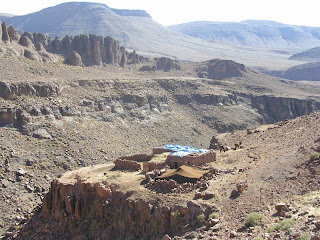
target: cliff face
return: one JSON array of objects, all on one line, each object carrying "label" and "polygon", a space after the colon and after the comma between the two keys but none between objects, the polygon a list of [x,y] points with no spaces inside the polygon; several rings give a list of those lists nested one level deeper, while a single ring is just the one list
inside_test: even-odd
[{"label": "cliff face", "polygon": [[[252,95],[240,94],[235,92],[232,94],[174,94],[175,98],[179,104],[188,106],[200,116],[203,122],[211,126],[219,132],[230,132],[239,129],[245,129],[258,123],[261,124],[268,124],[295,118],[304,115],[311,113],[320,109],[320,102],[313,100],[292,98],[268,95]],[[231,114],[233,117],[229,118]]]},{"label": "cliff face", "polygon": [[141,56],[138,56],[135,52],[129,53],[125,50],[125,48],[119,45],[119,42],[110,37],[105,37],[93,35],[88,35],[66,36],[63,38],[58,38],[52,39],[44,34],[38,33],[24,33],[24,36],[26,36],[35,44],[42,44],[46,50],[52,53],[64,55],[66,57],[74,51],[78,53],[81,57],[83,64],[87,66],[93,65],[112,64],[117,64],[123,66],[129,63],[136,63],[145,59]]},{"label": "cliff face", "polygon": [[60,92],[58,85],[54,84],[55,83],[34,82],[28,83],[24,82],[12,83],[4,82],[0,81],[0,97],[6,100],[13,100],[15,97],[24,95],[27,96],[32,96],[47,97],[55,95],[56,95]]},{"label": "cliff face", "polygon": [[7,28],[5,22],[2,22],[0,30],[0,53],[6,53],[14,57],[19,57],[23,56],[39,62],[56,62],[60,59],[55,54],[63,55],[66,59],[72,52],[77,52],[81,57],[82,62],[76,65],[81,66],[83,64],[87,66],[93,65],[112,64],[116,64],[122,66],[132,63],[142,62],[144,58],[138,55],[134,51],[130,53],[126,51],[124,47],[120,46],[119,42],[110,37],[105,37],[93,35],[79,35],[72,37],[66,36],[63,38],[57,38],[53,39],[41,33],[30,33],[26,32],[22,36],[12,27]]},{"label": "cliff face", "polygon": [[[53,181],[49,192],[43,200],[42,209],[42,219],[45,221],[53,221],[51,227],[58,227],[60,231],[51,231],[51,237],[55,239],[61,239],[67,234],[72,238],[85,233],[88,239],[95,239],[99,238],[108,239],[124,239],[128,237],[132,237],[136,239],[159,239],[166,233],[170,234],[185,230],[185,224],[195,226],[200,222],[196,219],[201,213],[205,216],[211,213],[212,209],[207,207],[206,205],[202,206],[192,201],[187,202],[186,205],[176,203],[172,204],[161,200],[158,196],[148,200],[144,198],[136,197],[134,191],[130,190],[124,192],[120,190],[118,185],[112,184],[107,182],[89,183],[78,178],[75,184],[63,182],[59,179]],[[86,225],[87,229],[81,229],[82,225]]]},{"label": "cliff face", "polygon": [[280,97],[268,96],[251,96],[251,103],[252,107],[256,109],[263,118],[266,123],[272,123],[285,120],[286,119],[292,119],[304,115],[308,114],[320,109],[320,103],[310,100],[306,100],[291,98]]}]

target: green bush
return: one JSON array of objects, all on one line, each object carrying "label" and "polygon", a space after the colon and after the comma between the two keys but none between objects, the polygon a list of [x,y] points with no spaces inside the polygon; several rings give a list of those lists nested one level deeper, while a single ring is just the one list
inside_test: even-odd
[{"label": "green bush", "polygon": [[299,240],[310,240],[311,238],[311,234],[306,232],[304,234],[303,232],[299,238]]},{"label": "green bush", "polygon": [[251,212],[253,213],[249,213],[245,218],[243,223],[247,226],[252,227],[256,225],[262,220],[264,216],[261,214],[257,212]]},{"label": "green bush", "polygon": [[206,218],[203,212],[201,215],[200,213],[197,217],[197,219],[198,223],[202,223],[205,222]]},{"label": "green bush", "polygon": [[218,219],[219,217],[219,213],[215,212],[214,212],[209,215],[209,219],[212,219],[210,218],[214,219]]},{"label": "green bush", "polygon": [[268,229],[268,232],[270,232],[279,231],[277,230],[283,231],[287,230],[292,227],[292,226],[295,222],[295,220],[293,219],[287,219],[280,221]]},{"label": "green bush", "polygon": [[313,160],[318,158],[319,157],[319,153],[317,152],[312,152],[310,155],[310,159]]}]

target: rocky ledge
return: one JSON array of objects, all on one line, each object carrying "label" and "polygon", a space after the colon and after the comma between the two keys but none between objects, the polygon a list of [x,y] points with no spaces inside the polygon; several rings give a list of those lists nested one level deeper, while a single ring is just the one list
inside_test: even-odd
[{"label": "rocky ledge", "polygon": [[136,239],[161,239],[165,234],[174,235],[180,232],[189,231],[199,226],[216,209],[212,206],[194,201],[189,201],[183,196],[160,195],[152,192],[140,185],[143,176],[138,172],[127,173],[113,170],[113,164],[105,164],[92,167],[88,167],[66,173],[52,182],[50,190],[43,199],[41,211],[31,219],[21,232],[20,238],[22,239],[26,236],[30,236],[30,232],[39,239],[60,239],[80,237],[84,239],[125,239],[129,237]]}]

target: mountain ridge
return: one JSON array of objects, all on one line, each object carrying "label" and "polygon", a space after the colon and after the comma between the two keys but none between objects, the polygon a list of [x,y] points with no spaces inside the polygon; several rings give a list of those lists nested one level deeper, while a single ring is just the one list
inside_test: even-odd
[{"label": "mountain ridge", "polygon": [[306,61],[315,62],[319,62],[320,60],[320,47],[315,47],[299,53],[293,55],[288,59],[293,60]]},{"label": "mountain ridge", "polygon": [[[254,47],[236,46],[219,42],[213,43],[179,33],[165,27],[153,20],[147,12],[138,10],[115,10],[110,8],[103,4],[97,3],[88,3],[70,2],[47,8],[37,12],[22,16],[18,16],[0,19],[6,22],[8,26],[12,25],[16,30],[24,32],[38,32],[53,37],[59,36],[63,38],[65,35],[72,36],[83,34],[91,34],[104,37],[109,36],[118,41],[121,45],[130,50],[135,49],[138,54],[147,56],[158,57],[164,56],[174,59],[193,61],[204,61],[215,58],[228,59],[245,64],[251,67],[266,68],[270,67],[275,68],[289,67],[298,64],[287,59],[297,51],[290,50],[287,52],[278,52],[268,49],[263,49]],[[275,65],[274,60],[276,57],[280,62]]]},{"label": "mountain ridge", "polygon": [[227,22],[205,21],[192,22],[169,26],[170,29],[190,36],[199,38],[208,41],[215,41],[227,43],[238,46],[247,46],[258,47],[275,48],[304,49],[319,46],[320,42],[320,28],[315,27],[291,25],[280,23],[274,21],[258,20],[248,20],[240,22]]}]

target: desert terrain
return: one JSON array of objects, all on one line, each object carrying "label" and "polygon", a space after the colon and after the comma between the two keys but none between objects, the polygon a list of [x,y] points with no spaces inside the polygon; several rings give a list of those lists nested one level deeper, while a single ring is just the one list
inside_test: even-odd
[{"label": "desert terrain", "polygon": [[[0,230],[0,239],[163,239],[320,239],[320,194],[319,190],[320,138],[320,90],[318,81],[294,81],[283,78],[262,73],[259,69],[275,71],[299,64],[287,58],[298,50],[277,51],[270,49],[201,43],[199,48],[193,49],[198,40],[186,38],[188,43],[169,55],[161,50],[162,54],[146,49],[138,51],[123,47],[113,38],[93,35],[79,35],[54,39],[40,33],[19,32],[2,22],[0,36]],[[114,162],[121,157],[139,154],[143,156],[151,153],[153,149],[168,144],[177,144],[206,149],[211,145],[217,159],[200,167],[210,171],[195,183],[174,184],[170,189],[156,188],[158,180],[147,181],[149,172],[115,169]],[[145,15],[139,24],[152,21],[146,13],[137,11],[133,14]],[[164,42],[161,46],[169,51],[176,44]],[[130,12],[119,10],[117,18]],[[166,180],[161,180],[159,184],[167,185]],[[208,55],[202,54],[210,47]],[[114,14],[115,9],[106,9]],[[218,146],[224,146],[222,152]]]}]

